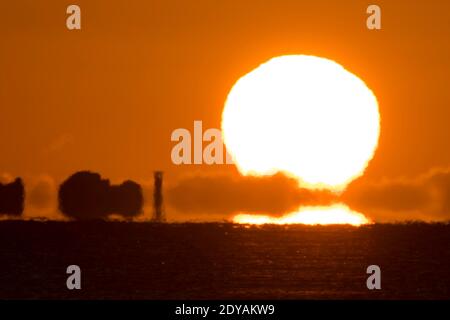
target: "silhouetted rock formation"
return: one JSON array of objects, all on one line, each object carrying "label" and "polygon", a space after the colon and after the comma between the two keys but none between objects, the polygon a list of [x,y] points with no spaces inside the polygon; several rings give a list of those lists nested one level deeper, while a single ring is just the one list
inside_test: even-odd
[{"label": "silhouetted rock formation", "polygon": [[138,214],[142,211],[143,203],[143,194],[141,186],[133,181],[127,180],[120,185],[111,187],[110,192],[111,197],[110,200],[110,210],[114,213],[118,213],[126,217],[134,216]]},{"label": "silhouetted rock formation", "polygon": [[0,214],[4,214],[18,216],[22,214],[24,209],[24,200],[25,194],[24,187],[22,179],[18,178],[13,182],[8,184],[0,184]]},{"label": "silhouetted rock formation", "polygon": [[70,217],[78,219],[90,219],[105,218],[112,214],[116,214],[129,218],[137,215],[142,211],[143,203],[143,195],[141,186],[133,181],[126,181],[119,185],[111,185],[109,180],[101,178],[99,174],[86,171],[82,171],[74,174],[61,184],[58,195],[59,201],[59,207],[62,213]]}]

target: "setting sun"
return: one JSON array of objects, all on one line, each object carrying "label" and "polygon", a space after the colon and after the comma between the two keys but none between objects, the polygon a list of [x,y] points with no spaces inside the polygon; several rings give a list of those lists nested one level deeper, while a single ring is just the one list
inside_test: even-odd
[{"label": "setting sun", "polygon": [[323,188],[341,192],[351,180],[362,175],[377,146],[380,128],[380,119],[376,97],[363,81],[332,60],[312,56],[298,55],[291,55],[273,58],[238,80],[228,95],[222,116],[222,127],[224,142],[240,172],[245,175],[271,175],[277,172],[282,172],[297,179],[300,186],[312,189]]}]

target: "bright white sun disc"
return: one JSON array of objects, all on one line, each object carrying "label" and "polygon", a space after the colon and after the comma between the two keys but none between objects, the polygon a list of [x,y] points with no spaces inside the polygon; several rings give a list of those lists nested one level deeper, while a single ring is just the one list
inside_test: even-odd
[{"label": "bright white sun disc", "polygon": [[291,55],[273,58],[238,80],[228,95],[222,115],[222,129],[224,142],[240,172],[245,175],[270,175],[280,171],[298,179],[301,186],[309,188],[325,188],[341,191],[348,183],[362,174],[373,155],[377,146],[380,128],[380,119],[376,97],[363,81],[332,60],[307,55]]}]

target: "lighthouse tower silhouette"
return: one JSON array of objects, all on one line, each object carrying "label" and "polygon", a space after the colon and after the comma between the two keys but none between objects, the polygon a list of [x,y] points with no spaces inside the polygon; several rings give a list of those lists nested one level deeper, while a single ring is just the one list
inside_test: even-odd
[{"label": "lighthouse tower silhouette", "polygon": [[155,222],[164,222],[165,220],[163,205],[163,197],[162,193],[163,179],[163,172],[161,171],[155,171],[154,174],[154,191],[153,198],[154,202],[153,203],[154,207],[153,218],[152,220]]}]

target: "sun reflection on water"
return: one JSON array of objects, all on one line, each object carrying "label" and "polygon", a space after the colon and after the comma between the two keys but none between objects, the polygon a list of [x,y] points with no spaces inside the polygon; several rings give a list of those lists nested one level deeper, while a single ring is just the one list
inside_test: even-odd
[{"label": "sun reflection on water", "polygon": [[356,226],[373,223],[361,213],[352,210],[347,206],[343,204],[335,204],[330,206],[316,206],[300,207],[297,211],[289,213],[279,217],[275,217],[267,215],[259,215],[243,213],[239,213],[232,218],[232,222],[240,224],[253,224],[257,225],[268,224],[279,224],[277,225],[291,224],[322,225],[345,224]]}]

